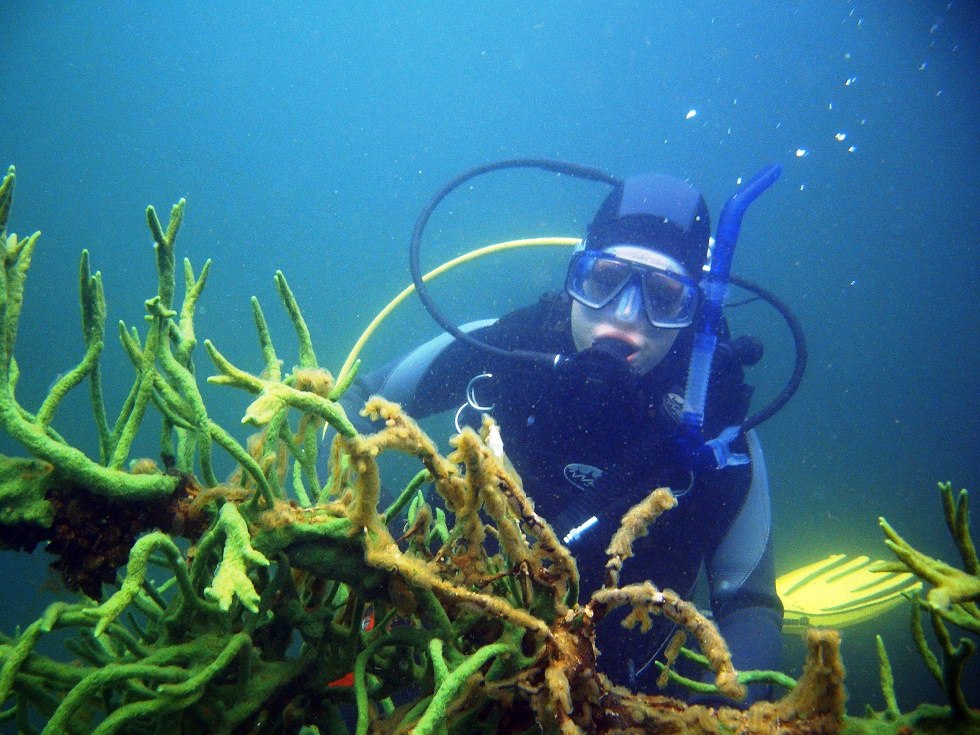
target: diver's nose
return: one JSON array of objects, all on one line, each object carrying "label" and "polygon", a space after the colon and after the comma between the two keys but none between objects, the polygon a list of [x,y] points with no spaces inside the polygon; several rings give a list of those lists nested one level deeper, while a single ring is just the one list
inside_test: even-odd
[{"label": "diver's nose", "polygon": [[642,309],[642,296],[638,283],[632,282],[627,284],[618,298],[616,304],[615,317],[619,320],[625,322],[633,322],[641,315]]}]

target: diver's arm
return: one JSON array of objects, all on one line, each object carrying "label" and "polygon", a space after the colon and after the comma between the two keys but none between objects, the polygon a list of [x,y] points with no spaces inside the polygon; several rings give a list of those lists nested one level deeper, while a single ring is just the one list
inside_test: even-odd
[{"label": "diver's arm", "polygon": [[[751,431],[745,436],[752,461],[752,478],[744,503],[725,534],[707,560],[707,570],[711,593],[711,604],[719,629],[729,646],[735,667],[739,670],[775,670],[780,665],[782,605],[776,592],[771,537],[771,508],[765,462],[757,436]],[[744,704],[772,696],[767,686],[753,685]]]}]

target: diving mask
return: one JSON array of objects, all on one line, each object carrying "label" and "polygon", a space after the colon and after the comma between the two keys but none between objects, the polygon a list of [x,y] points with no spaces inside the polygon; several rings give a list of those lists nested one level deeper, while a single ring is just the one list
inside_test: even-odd
[{"label": "diving mask", "polygon": [[610,304],[631,284],[639,288],[648,320],[655,327],[673,329],[686,327],[692,324],[700,303],[700,289],[695,281],[675,272],[622,259],[604,251],[583,250],[575,253],[570,264],[565,286],[566,291],[573,299],[593,309],[600,309]]}]

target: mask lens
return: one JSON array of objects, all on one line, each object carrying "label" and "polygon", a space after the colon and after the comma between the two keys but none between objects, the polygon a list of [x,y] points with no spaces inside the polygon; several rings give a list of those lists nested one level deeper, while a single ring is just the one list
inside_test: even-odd
[{"label": "mask lens", "polygon": [[654,326],[670,328],[684,327],[691,324],[697,309],[699,290],[694,283],[668,273],[652,270],[644,272],[642,280],[645,306],[649,320]]},{"label": "mask lens", "polygon": [[629,264],[611,257],[589,252],[579,252],[573,257],[566,282],[566,289],[571,297],[592,308],[602,308],[612,301],[631,277],[632,269]]},{"label": "mask lens", "polygon": [[601,252],[582,251],[575,254],[570,265],[566,283],[566,291],[571,297],[590,308],[601,309],[613,301],[636,273],[642,286],[643,299],[647,318],[653,326],[664,328],[679,328],[688,326],[692,323],[699,304],[699,289],[696,283],[680,275],[629,262]]}]

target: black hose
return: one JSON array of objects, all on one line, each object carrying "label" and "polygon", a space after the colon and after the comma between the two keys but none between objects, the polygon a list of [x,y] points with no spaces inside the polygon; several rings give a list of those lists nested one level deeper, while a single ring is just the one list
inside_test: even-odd
[{"label": "black hose", "polygon": [[793,371],[785,387],[767,406],[745,420],[741,426],[741,433],[745,433],[771,417],[789,401],[801,384],[808,357],[807,349],[802,328],[789,307],[771,292],[749,280],[730,274],[728,281],[740,287],[754,293],[766,301],[778,311],[788,325],[794,340],[796,357]]},{"label": "black hose", "polygon": [[535,168],[588,180],[596,181],[614,186],[620,184],[621,180],[597,169],[565,162],[545,159],[509,159],[488,164],[470,169],[453,179],[437,191],[420,213],[413,232],[410,247],[410,270],[416,291],[427,311],[443,329],[457,339],[470,345],[499,355],[537,361],[553,361],[556,356],[550,353],[522,350],[508,350],[484,343],[459,329],[456,325],[444,316],[431,297],[423,281],[419,255],[422,234],[433,212],[447,195],[472,178],[494,171],[511,168]]}]

